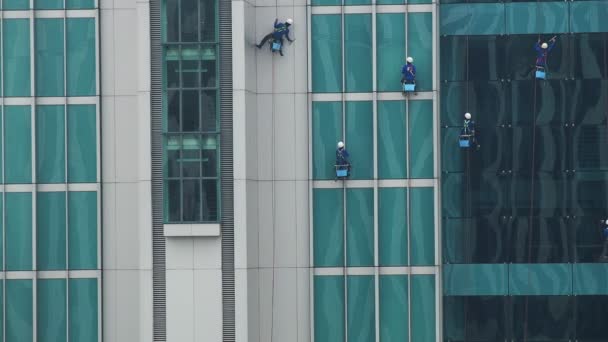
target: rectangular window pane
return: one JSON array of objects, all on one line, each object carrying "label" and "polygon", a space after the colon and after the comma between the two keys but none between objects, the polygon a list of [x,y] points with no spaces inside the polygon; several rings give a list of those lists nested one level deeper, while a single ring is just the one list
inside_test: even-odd
[{"label": "rectangular window pane", "polygon": [[32,159],[31,136],[32,132],[31,125],[31,114],[29,106],[5,106],[5,130],[4,134],[5,152],[5,181],[10,184],[21,183],[32,183]]},{"label": "rectangular window pane", "polygon": [[68,269],[85,269],[92,270],[97,269],[98,238],[97,215],[97,192],[68,192],[68,240],[69,252]]},{"label": "rectangular window pane", "polygon": [[572,341],[574,332],[574,296],[513,296],[512,299],[513,335],[513,341]]},{"label": "rectangular window pane", "polygon": [[36,87],[36,96],[64,96],[64,19],[57,19],[37,18],[35,21],[35,47],[36,53],[35,57]]},{"label": "rectangular window pane", "polygon": [[54,105],[52,106],[36,106],[36,177],[38,183],[61,183],[65,181],[65,106]]},{"label": "rectangular window pane", "polygon": [[313,221],[314,247],[314,267],[335,267],[344,265],[344,213],[343,193],[341,189],[313,189],[313,207],[314,217]]},{"label": "rectangular window pane", "polygon": [[27,193],[10,192],[5,194],[6,202],[5,214],[6,228],[6,269],[9,271],[19,271],[32,270],[32,193]]},{"label": "rectangular window pane", "polygon": [[344,276],[314,276],[314,342],[341,342],[345,341],[345,321],[344,312],[345,308],[344,297]]},{"label": "rectangular window pane", "polygon": [[434,224],[434,192],[433,188],[421,188],[415,187],[410,189],[410,213],[411,231],[410,235],[411,239],[411,265],[418,266],[427,266],[434,265],[435,256],[434,245],[435,241]]},{"label": "rectangular window pane", "polygon": [[458,296],[456,297],[444,297],[444,339],[447,341],[513,341],[508,337],[511,333],[511,307],[509,304],[509,297],[503,296]]},{"label": "rectangular window pane", "polygon": [[374,276],[348,276],[348,306],[348,342],[375,342],[375,295]]},{"label": "rectangular window pane", "polygon": [[424,13],[408,13],[408,55],[413,57],[416,68],[416,90],[421,91],[429,91],[433,89],[433,75],[432,66],[433,58],[432,50],[433,34],[432,13],[428,12]]},{"label": "rectangular window pane", "polygon": [[36,255],[37,259],[37,269],[42,270],[62,270],[66,268],[66,196],[65,192],[38,192],[36,209],[37,213],[37,251]]},{"label": "rectangular window pane", "polygon": [[342,92],[342,60],[341,15],[312,15],[311,36],[312,51],[311,55],[312,61],[312,92]]},{"label": "rectangular window pane", "polygon": [[27,341],[28,342],[33,341],[33,289],[32,280],[6,280],[6,329],[5,333],[7,342]]},{"label": "rectangular window pane", "polygon": [[91,96],[96,95],[96,45],[95,18],[67,18],[67,49],[67,96]]},{"label": "rectangular window pane", "polygon": [[68,105],[67,113],[68,127],[68,182],[86,182],[93,183],[97,181],[97,128],[96,109],[95,105]]},{"label": "rectangular window pane", "polygon": [[[28,19],[4,19],[2,32],[3,36],[3,48],[4,96],[10,97],[23,96],[31,96],[30,53],[30,27]],[[24,0],[28,3],[30,1]]]},{"label": "rectangular window pane", "polygon": [[362,266],[374,266],[374,198],[373,189],[346,189],[347,217],[346,216],[347,229],[347,266],[351,267]]},{"label": "rectangular window pane", "polygon": [[346,14],[344,23],[345,33],[345,41],[344,45],[345,57],[345,83],[347,92],[368,92],[372,90],[372,19],[371,14]]},{"label": "rectangular window pane", "polygon": [[381,266],[407,266],[408,258],[407,214],[407,188],[378,188],[378,214],[379,264]]},{"label": "rectangular window pane", "polygon": [[37,342],[65,342],[67,338],[67,327],[66,322],[67,318],[66,299],[66,279],[38,279],[37,284]]},{"label": "rectangular window pane", "polygon": [[407,342],[409,337],[408,334],[408,277],[405,275],[381,275],[379,278],[379,302],[380,342]]},{"label": "rectangular window pane", "polygon": [[358,101],[356,102],[346,102],[346,113],[345,117],[346,135],[346,148],[350,155],[350,161],[353,165],[351,171],[351,179],[373,179],[373,103],[370,101]]},{"label": "rectangular window pane", "polygon": [[412,341],[436,341],[435,304],[435,277],[432,275],[413,275],[411,278],[411,335]]},{"label": "rectangular window pane", "polygon": [[69,9],[91,9],[95,8],[95,0],[65,0],[66,2],[66,8]]},{"label": "rectangular window pane", "polygon": [[[400,68],[404,64],[405,46],[405,15],[402,13],[384,13],[376,15],[376,19],[377,30],[376,35],[377,53],[377,91],[401,91],[401,85],[400,81],[401,77]],[[400,3],[404,0],[399,0]]]},{"label": "rectangular window pane", "polygon": [[517,296],[530,295],[572,295],[572,264],[509,264],[509,294]]},{"label": "rectangular window pane", "polygon": [[444,279],[444,295],[456,296],[471,295],[477,296],[488,295],[508,295],[508,280],[507,275],[508,273],[507,264],[445,264],[443,269]]},{"label": "rectangular window pane", "polygon": [[608,283],[608,264],[604,263],[596,263],[580,264],[574,263],[574,295],[608,295],[608,288],[604,285]]},{"label": "rectangular window pane", "polygon": [[577,304],[575,305],[576,309],[574,321],[576,325],[575,328],[577,341],[608,341],[608,330],[605,326],[605,313],[608,306],[608,296],[577,296],[576,299]]},{"label": "rectangular window pane", "polygon": [[442,35],[497,35],[505,33],[505,5],[501,3],[477,3],[475,4],[445,4],[440,6],[441,12],[441,16],[440,20],[441,26],[440,30]]},{"label": "rectangular window pane", "polygon": [[313,102],[312,116],[313,164],[313,179],[334,179],[336,175],[335,171],[336,157],[336,145],[338,141],[342,139],[342,102]]},{"label": "rectangular window pane", "polygon": [[98,310],[98,279],[69,279],[69,342],[94,341],[98,341]]},{"label": "rectangular window pane", "polygon": [[409,148],[410,155],[409,170],[410,178],[424,178],[429,179],[433,178],[434,169],[433,146],[433,137],[434,133],[433,124],[433,103],[429,100],[423,101],[410,101],[408,114],[409,118]]},{"label": "rectangular window pane", "polygon": [[325,6],[332,5],[341,5],[343,1],[339,0],[311,0],[311,4],[314,6],[318,6],[325,5]]},{"label": "rectangular window pane", "polygon": [[407,154],[406,147],[406,107],[404,101],[378,101],[377,105],[378,131],[377,135],[378,143],[378,178],[383,179],[404,179],[407,177],[406,166],[406,158]]},{"label": "rectangular window pane", "polygon": [[540,3],[536,2],[516,3],[505,3],[506,13],[507,34],[524,34],[528,33],[543,34],[564,33],[568,31],[568,2],[546,2]]},{"label": "rectangular window pane", "polygon": [[604,1],[587,1],[583,2],[573,2],[570,6],[570,10],[571,32],[608,32],[608,23],[605,19],[608,15],[608,7]]},{"label": "rectangular window pane", "polygon": [[35,0],[34,4],[34,8],[37,9],[63,9],[63,0]]},{"label": "rectangular window pane", "polygon": [[5,10],[18,10],[29,9],[29,0],[3,0],[2,3],[2,9]]}]

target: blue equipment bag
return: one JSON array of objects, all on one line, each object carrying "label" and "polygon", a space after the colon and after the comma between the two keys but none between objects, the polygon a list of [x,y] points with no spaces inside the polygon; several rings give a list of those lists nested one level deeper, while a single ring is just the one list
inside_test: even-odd
[{"label": "blue equipment bag", "polygon": [[462,148],[466,148],[470,147],[470,136],[460,136],[459,141],[459,146]]},{"label": "blue equipment bag", "polygon": [[336,177],[343,178],[348,176],[348,170],[346,169],[336,169]]},{"label": "blue equipment bag", "polygon": [[544,70],[542,69],[537,69],[535,75],[537,79],[546,79],[546,74]]},{"label": "blue equipment bag", "polygon": [[415,84],[405,83],[403,85],[403,91],[406,92],[411,92],[415,91]]},{"label": "blue equipment bag", "polygon": [[271,49],[273,50],[271,51],[279,51],[281,48],[281,44],[279,42],[275,41],[273,41]]}]

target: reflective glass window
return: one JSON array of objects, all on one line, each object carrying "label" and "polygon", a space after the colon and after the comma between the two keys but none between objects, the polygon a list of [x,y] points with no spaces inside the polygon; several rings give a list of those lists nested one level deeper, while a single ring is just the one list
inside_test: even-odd
[{"label": "reflective glass window", "polygon": [[65,106],[36,106],[36,177],[38,183],[60,183],[65,181]]},{"label": "reflective glass window", "polygon": [[375,335],[375,289],[374,276],[348,276],[347,295],[348,341],[357,342],[373,342],[376,340]]},{"label": "reflective glass window", "polygon": [[23,192],[9,192],[5,194],[5,254],[6,262],[5,266],[7,271],[27,271],[33,269],[32,254],[32,194]]},{"label": "reflective glass window", "polygon": [[[343,139],[342,134],[342,102],[313,102],[312,107],[312,147],[313,179],[335,179],[336,150],[337,142]],[[365,123],[366,113],[362,113],[361,118]],[[354,119],[358,119],[359,115],[352,114]],[[351,150],[350,143],[346,149]],[[355,160],[359,157],[352,156]]]},{"label": "reflective glass window", "polygon": [[446,264],[443,269],[444,283],[444,295],[455,296],[471,295],[475,296],[494,295],[508,295],[508,269],[507,264]]},{"label": "reflective glass window", "polygon": [[38,192],[36,196],[36,234],[37,241],[36,248],[37,270],[62,270],[66,268],[66,192]]},{"label": "reflective glass window", "polygon": [[346,92],[368,92],[372,90],[372,19],[371,14],[346,14],[344,18],[344,44],[345,82]]},{"label": "reflective glass window", "polygon": [[[7,97],[30,96],[31,92],[30,47],[30,30],[29,19],[5,19],[2,21],[3,47],[3,95]],[[7,10],[7,4],[5,0],[4,5]],[[24,0],[24,2],[29,4],[29,0]],[[19,0],[12,0],[14,2]]]},{"label": "reflective glass window", "polygon": [[[373,152],[373,105],[371,101],[351,101],[346,103],[345,124],[346,131],[345,144],[350,156],[349,160],[352,165],[350,179],[372,179],[374,167]],[[325,145],[326,150],[330,146],[334,146],[334,158],[336,142],[333,143]]]},{"label": "reflective glass window", "polygon": [[576,302],[575,317],[574,317],[576,336],[577,340],[587,342],[608,340],[608,329],[605,328],[603,318],[605,318],[606,309],[608,306],[608,296],[577,296],[575,300]]},{"label": "reflective glass window", "polygon": [[406,147],[406,106],[404,101],[377,101],[377,115],[378,163],[378,177],[381,179],[402,179],[407,178],[406,163],[406,158],[407,154]]},{"label": "reflective glass window", "polygon": [[380,13],[376,15],[376,43],[377,89],[379,91],[401,91],[401,85],[400,80],[401,78],[400,69],[404,63],[405,45],[405,15],[402,13]]},{"label": "reflective glass window", "polygon": [[33,341],[34,336],[33,329],[33,287],[32,280],[18,279],[5,280],[6,287],[5,320],[5,335],[6,341]]},{"label": "reflective glass window", "polygon": [[444,298],[444,339],[451,341],[507,341],[510,337],[510,305],[507,297],[499,296],[452,296]]},{"label": "reflective glass window", "polygon": [[389,342],[408,341],[409,312],[408,307],[408,277],[404,275],[380,275],[379,280],[379,317],[380,341],[385,342]]},{"label": "reflective glass window", "polygon": [[67,340],[67,327],[66,323],[67,319],[66,296],[67,294],[66,279],[38,279],[36,284],[37,328],[37,342],[55,342]]},{"label": "reflective glass window", "polygon": [[97,114],[95,105],[68,105],[67,110],[67,126],[68,178],[68,182],[92,183],[97,181],[97,161],[98,157],[97,148]]},{"label": "reflective glass window", "polygon": [[314,267],[336,267],[344,265],[344,208],[343,193],[342,189],[313,189],[313,243]]},{"label": "reflective glass window", "polygon": [[96,95],[96,35],[97,37],[95,18],[66,18],[66,42],[67,84],[67,96],[91,96]]},{"label": "reflective glass window", "polygon": [[574,297],[570,296],[512,296],[513,308],[513,333],[515,340],[520,341],[526,340],[547,341],[567,341],[573,339],[574,320],[572,319],[573,315],[573,303]]},{"label": "reflective glass window", "polygon": [[506,30],[508,34],[544,33],[548,34],[557,33],[564,33],[568,32],[569,21],[567,20],[568,14],[568,3],[564,2],[553,1],[551,2],[539,2],[505,3],[506,13]]},{"label": "reflective glass window", "polygon": [[407,229],[408,223],[407,210],[407,188],[378,188],[378,237],[379,241],[378,245],[379,263],[380,266],[407,266],[408,258],[408,234]]},{"label": "reflective glass window", "polygon": [[434,167],[433,140],[434,136],[433,129],[433,103],[429,100],[423,101],[410,101],[408,110],[409,150],[409,178],[433,178],[434,172]]},{"label": "reflective glass window", "polygon": [[407,22],[408,26],[407,49],[408,55],[414,58],[414,63],[416,67],[416,89],[419,91],[427,91],[432,90],[433,86],[432,55],[432,38],[433,32],[432,15],[429,11],[425,13],[409,13]]},{"label": "reflective glass window", "polygon": [[65,96],[64,85],[64,64],[65,60],[64,49],[64,19],[37,18],[35,21],[35,49],[36,53],[35,57],[36,91],[36,96]]},{"label": "reflective glass window", "polygon": [[345,285],[343,276],[314,276],[314,340],[317,342],[328,342],[345,341]]},{"label": "reflective glass window", "polygon": [[575,1],[570,6],[570,17],[571,31],[576,32],[608,32],[608,23],[605,19],[608,15],[608,7],[604,1]]},{"label": "reflective glass window", "polygon": [[434,188],[421,188],[415,187],[410,189],[410,224],[411,230],[410,234],[411,242],[411,265],[416,266],[430,266],[435,264],[435,255],[434,246],[435,242],[434,207]]},{"label": "reflective glass window", "polygon": [[95,0],[65,0],[66,8],[69,9],[91,9],[95,8]]},{"label": "reflective glass window", "polygon": [[509,294],[513,296],[564,295],[572,294],[572,264],[531,264],[509,264]]},{"label": "reflective glass window", "polygon": [[435,276],[431,275],[414,275],[410,277],[412,283],[411,286],[411,341],[436,341],[435,298]]},{"label": "reflective glass window", "polygon": [[346,224],[347,266],[351,267],[362,266],[374,266],[374,196],[373,189],[351,189],[346,189]]},{"label": "reflective glass window", "polygon": [[68,244],[69,250],[68,269],[80,269],[93,270],[98,269],[98,207],[97,192],[90,192],[70,191],[68,194]]},{"label": "reflective glass window", "polygon": [[68,342],[89,341],[97,341],[99,338],[99,323],[98,279],[88,278],[80,279],[69,279],[69,290],[68,294],[69,300],[69,319],[68,324],[69,338]]},{"label": "reflective glass window", "polygon": [[331,15],[312,15],[311,24],[311,55],[312,77],[312,92],[342,92],[342,46],[341,15]]},{"label": "reflective glass window", "polygon": [[5,10],[22,10],[29,9],[29,0],[3,0],[2,3],[2,9]]}]

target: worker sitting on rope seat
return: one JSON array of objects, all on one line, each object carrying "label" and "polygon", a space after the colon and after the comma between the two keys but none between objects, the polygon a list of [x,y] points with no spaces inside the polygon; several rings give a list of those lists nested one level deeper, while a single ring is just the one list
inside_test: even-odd
[{"label": "worker sitting on rope seat", "polygon": [[406,64],[402,68],[401,72],[403,76],[402,75],[401,81],[403,88],[403,92],[410,92],[415,91],[415,84],[416,70],[415,66],[412,61],[414,61],[412,57],[406,57]]},{"label": "worker sitting on rope seat", "polygon": [[282,57],[283,55],[282,49],[283,45],[283,38],[285,37],[291,44],[294,40],[290,39],[289,34],[289,27],[293,24],[293,20],[290,18],[283,23],[278,22],[278,19],[275,19],[274,26],[274,31],[265,36],[260,43],[261,44],[256,45],[260,50],[266,43],[266,42],[272,39],[271,50],[272,52],[278,51]]},{"label": "worker sitting on rope seat", "polygon": [[600,256],[600,261],[604,262],[608,262],[608,219],[602,221],[602,236],[604,241],[603,243],[603,247],[602,252]]},{"label": "worker sitting on rope seat", "polygon": [[536,64],[536,78],[546,79],[547,60],[549,52],[553,49],[556,43],[556,36],[555,36],[549,40],[549,44],[546,42],[540,43],[540,37],[535,45],[535,49],[537,53]]},{"label": "worker sitting on rope seat", "polygon": [[345,178],[349,176],[351,166],[349,160],[349,154],[345,148],[345,144],[341,141],[337,143],[336,158],[336,162],[335,166],[336,170],[336,178]]},{"label": "worker sitting on rope seat", "polygon": [[465,113],[464,118],[463,126],[461,130],[461,133],[459,137],[459,143],[460,147],[468,148],[472,144],[476,145],[476,148],[479,149],[480,147],[476,137],[475,123],[472,119],[471,113]]}]

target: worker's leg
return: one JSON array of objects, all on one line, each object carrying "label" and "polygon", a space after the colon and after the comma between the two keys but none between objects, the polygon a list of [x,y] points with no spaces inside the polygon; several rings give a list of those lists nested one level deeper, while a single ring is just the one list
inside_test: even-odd
[{"label": "worker's leg", "polygon": [[264,37],[260,43],[260,44],[257,45],[258,48],[262,48],[266,43],[266,42],[274,36],[272,35],[274,34],[270,33]]}]

